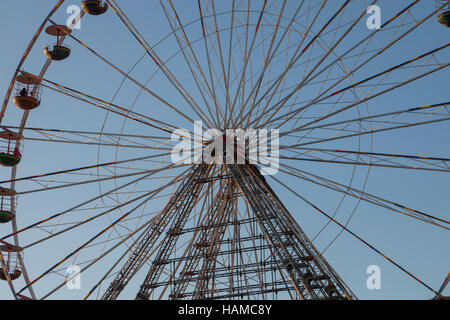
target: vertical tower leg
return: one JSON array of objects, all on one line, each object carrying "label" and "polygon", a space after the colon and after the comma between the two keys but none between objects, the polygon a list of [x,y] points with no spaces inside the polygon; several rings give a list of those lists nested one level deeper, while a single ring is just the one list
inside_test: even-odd
[{"label": "vertical tower leg", "polygon": [[272,250],[279,266],[285,269],[294,288],[301,299],[350,299],[354,297],[343,282],[310,241],[267,183],[255,165],[228,165],[229,170],[242,191],[245,198],[255,215],[267,241],[271,244]]}]

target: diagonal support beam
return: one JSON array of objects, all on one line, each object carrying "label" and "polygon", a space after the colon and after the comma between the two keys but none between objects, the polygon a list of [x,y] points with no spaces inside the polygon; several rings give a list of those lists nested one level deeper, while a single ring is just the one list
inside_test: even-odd
[{"label": "diagonal support beam", "polygon": [[354,299],[354,296],[337,274],[320,254],[281,202],[259,171],[255,165],[236,165],[227,165],[230,172],[239,186],[247,202],[252,209],[267,241],[271,246],[271,250],[280,268],[284,270],[300,299]]},{"label": "diagonal support beam", "polygon": [[204,178],[209,167],[200,165],[193,167],[187,179],[181,184],[165,206],[161,213],[150,226],[146,229],[142,238],[137,239],[131,248],[131,253],[128,259],[124,265],[103,295],[101,300],[116,300],[127,284],[146,262],[153,247],[158,239],[174,217],[178,211],[186,201],[192,201],[192,192],[196,187],[198,180]]},{"label": "diagonal support beam", "polygon": [[212,166],[204,165],[200,165],[198,166],[194,166],[193,173],[190,178],[182,197],[172,198],[171,200],[171,209],[173,212],[173,217],[171,225],[162,241],[154,260],[152,261],[152,265],[136,297],[136,300],[148,300],[151,294],[157,286],[156,284],[163,271],[168,259],[174,250],[177,241],[188,219],[190,214],[200,198],[200,195],[205,185],[204,183],[198,183],[210,174]]}]

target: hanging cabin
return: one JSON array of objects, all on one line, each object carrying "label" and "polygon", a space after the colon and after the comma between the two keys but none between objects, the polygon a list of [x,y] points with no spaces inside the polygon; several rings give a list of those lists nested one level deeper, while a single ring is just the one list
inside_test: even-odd
[{"label": "hanging cabin", "polygon": [[0,269],[0,280],[8,281],[7,274],[11,280],[15,280],[19,278],[22,274],[19,262],[19,255],[24,250],[20,247],[9,244],[5,244],[0,246],[0,250],[2,254],[6,269],[6,273],[2,266]]},{"label": "hanging cabin", "polygon": [[95,16],[100,15],[104,13],[108,10],[108,5],[105,1],[95,0],[85,0],[83,1],[82,2],[82,8],[84,12],[90,15],[94,15]]},{"label": "hanging cabin", "polygon": [[64,60],[70,56],[71,52],[71,48],[67,45],[63,43],[64,39],[65,39],[66,35],[70,35],[72,30],[66,26],[60,25],[52,25],[46,28],[46,33],[52,36],[56,36],[57,42],[50,46],[46,46],[44,49],[44,53],[47,57],[49,59],[53,61],[60,61]]},{"label": "hanging cabin", "polygon": [[17,193],[14,190],[1,187],[0,188],[0,223],[7,223],[11,221],[14,217],[14,215],[12,211],[12,205],[15,205]]},{"label": "hanging cabin", "polygon": [[19,164],[22,158],[21,150],[22,148],[21,140],[23,140],[23,136],[20,134],[5,130],[0,132],[0,165],[7,167],[13,167]]},{"label": "hanging cabin", "polygon": [[447,0],[436,0],[436,6],[438,10],[438,20],[440,24],[446,27],[450,27],[450,2],[449,4]]},{"label": "hanging cabin", "polygon": [[41,79],[27,74],[21,74],[16,77],[15,90],[13,101],[15,105],[23,110],[27,111],[32,110],[36,108],[40,105],[41,87]]}]

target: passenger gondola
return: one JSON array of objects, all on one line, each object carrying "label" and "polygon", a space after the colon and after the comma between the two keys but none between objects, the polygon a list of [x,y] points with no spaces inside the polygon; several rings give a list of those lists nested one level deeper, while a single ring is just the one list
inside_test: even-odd
[{"label": "passenger gondola", "polygon": [[100,15],[104,13],[108,10],[108,5],[105,1],[95,0],[85,0],[83,1],[82,2],[82,7],[84,11],[88,14],[96,16],[96,15]]}]

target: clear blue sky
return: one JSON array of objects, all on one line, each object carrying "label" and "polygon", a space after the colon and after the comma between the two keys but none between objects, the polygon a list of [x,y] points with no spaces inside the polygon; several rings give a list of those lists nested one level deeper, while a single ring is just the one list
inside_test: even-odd
[{"label": "clear blue sky", "polygon": [[[439,288],[450,269],[449,232],[367,204],[360,204],[349,226],[354,231],[435,289]],[[345,233],[324,255],[360,299],[428,299],[432,297],[430,292],[355,239]],[[424,172],[383,168],[373,168],[369,175],[366,191],[448,220],[450,216],[450,181],[448,173]],[[0,56],[0,94],[2,101],[19,60],[36,29],[56,2],[55,0],[17,0],[0,2],[0,36],[3,46]],[[123,78],[119,74],[101,62],[73,41],[69,41],[73,51],[69,61],[52,64],[46,78],[107,100],[112,99]],[[74,35],[125,70],[129,70],[144,53],[110,9],[106,15],[97,18],[89,17],[82,21],[82,29],[75,31]],[[442,157],[450,157],[450,129],[448,121],[437,124],[379,134],[374,137],[372,151]],[[28,127],[57,128],[75,130],[100,131],[106,114],[52,92],[45,91],[41,108],[31,112]],[[19,177],[97,163],[98,149],[26,141],[24,159],[19,168]],[[449,101],[450,95],[449,85],[450,71],[446,69],[371,102],[367,106],[372,114],[421,106]],[[442,28],[434,17],[357,75],[359,80],[447,43],[450,35],[450,29]],[[19,200],[19,225],[23,227],[53,214],[95,194],[99,190],[97,186],[21,196]],[[117,1],[147,40],[154,43],[168,33],[170,29],[157,1],[140,0],[128,1]],[[81,239],[64,238],[64,242],[43,245],[25,256],[27,266],[33,278],[75,248]],[[274,188],[291,211],[296,210],[299,223],[309,236],[314,236],[327,221],[274,182]],[[329,213],[333,213],[341,199],[339,195],[308,183],[280,175],[279,177]],[[163,109],[153,98],[140,97],[135,110],[181,126],[185,124]],[[306,163],[304,169],[348,184],[353,168]],[[38,73],[45,60],[41,48],[54,41],[44,34],[37,42],[24,67],[29,72]],[[366,285],[366,267],[377,264],[382,269],[382,290],[367,290]],[[131,105],[140,90],[127,81],[114,102],[125,107]],[[379,1],[384,19],[405,6],[411,1],[395,1]],[[179,98],[157,78],[150,82],[151,88],[175,103],[180,103]],[[155,69],[147,57],[132,74],[143,83]],[[174,1],[180,10],[183,21],[196,19],[196,12],[188,2]],[[322,250],[338,232],[339,228],[331,227],[314,242]],[[10,102],[3,125],[19,125],[20,114]],[[356,203],[347,200],[339,210],[337,218],[344,223]],[[164,43],[158,48],[161,56],[168,58],[178,47],[172,37],[172,42]],[[64,23],[68,16],[66,8],[81,1],[68,0],[54,17],[55,21]],[[176,74],[183,83],[191,81],[180,59],[170,66],[180,71]],[[414,12],[420,17],[429,12],[433,1],[422,0]],[[357,168],[354,187],[362,188],[368,170]],[[114,131],[122,125],[121,120],[110,116],[104,131]],[[0,283],[0,299],[7,299],[12,297],[6,283]],[[100,162],[114,161],[115,154],[101,149]],[[55,298],[78,298],[80,293],[63,290]],[[100,230],[100,226],[85,228],[82,234],[84,240]],[[141,133],[142,127],[128,125],[125,130],[130,133]],[[124,155],[122,150],[118,159],[132,158],[144,154],[139,152]],[[350,144],[329,144],[322,147],[355,148]],[[363,28],[353,34],[358,38],[365,37],[369,31]],[[1,168],[1,179],[8,179],[10,172],[8,168]],[[450,59],[447,49],[438,56],[445,63]],[[9,225],[1,225],[0,235],[10,233]],[[89,273],[90,286],[101,273]],[[370,141],[366,138],[361,149],[367,151]],[[18,185],[27,189],[37,186],[32,184]],[[24,284],[18,279],[16,287],[21,288]],[[44,287],[39,292],[50,288]]]}]

